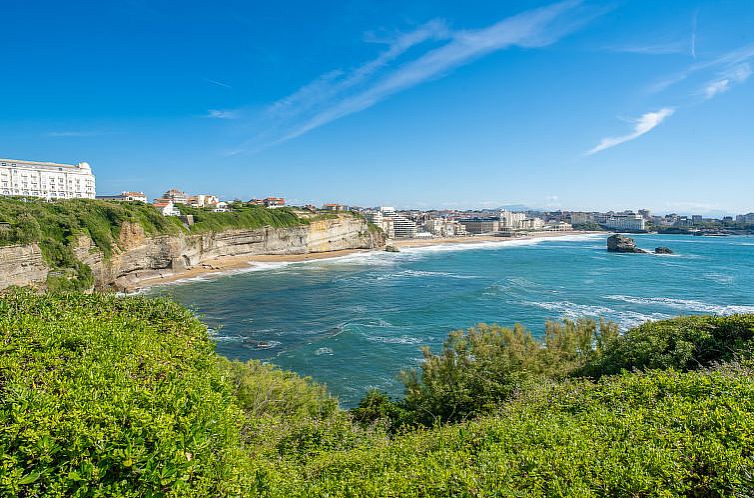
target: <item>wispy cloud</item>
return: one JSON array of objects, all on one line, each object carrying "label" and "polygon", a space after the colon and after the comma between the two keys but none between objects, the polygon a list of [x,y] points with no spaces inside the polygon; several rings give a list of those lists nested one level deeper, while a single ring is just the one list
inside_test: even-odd
[{"label": "wispy cloud", "polygon": [[[649,93],[659,93],[665,91],[678,84],[697,76],[708,74],[713,71],[717,71],[726,74],[734,73],[737,69],[744,65],[748,66],[748,62],[754,57],[754,44],[750,44],[738,48],[715,58],[710,59],[693,63],[683,70],[665,77],[654,83],[649,88]],[[739,83],[745,81],[749,76],[730,83]]]},{"label": "wispy cloud", "polygon": [[692,22],[690,42],[690,55],[696,60],[696,47],[697,31],[699,12],[699,8],[696,8],[692,16]]},{"label": "wispy cloud", "polygon": [[236,119],[240,116],[239,111],[235,110],[220,110],[212,109],[204,116],[208,118],[223,119]]},{"label": "wispy cloud", "polygon": [[232,89],[232,86],[226,83],[219,81],[207,78],[205,78],[204,81],[213,85],[218,86],[229,89]]},{"label": "wispy cloud", "polygon": [[735,84],[739,84],[744,82],[751,76],[752,72],[749,62],[748,63],[740,64],[723,73],[719,78],[709,82],[705,85],[702,92],[707,100],[712,98],[719,94],[727,91]]},{"label": "wispy cloud", "polygon": [[293,139],[341,118],[367,109],[391,96],[431,80],[440,78],[457,68],[497,51],[513,47],[534,48],[547,46],[582,26],[607,10],[582,5],[582,0],[567,0],[507,18],[487,27],[474,30],[451,30],[442,20],[434,20],[392,40],[387,50],[374,59],[350,71],[337,70],[326,73],[270,107],[259,119],[258,127],[260,131],[235,152],[239,153],[257,150]]},{"label": "wispy cloud", "polygon": [[631,133],[621,136],[604,138],[597,146],[586,152],[586,155],[591,155],[596,153],[638,138],[652,130],[662,123],[665,119],[673,114],[674,109],[670,108],[664,108],[657,111],[646,113],[636,120],[634,128]]},{"label": "wispy cloud", "polygon": [[687,46],[685,41],[679,40],[677,41],[660,41],[655,43],[639,44],[616,45],[607,47],[606,50],[613,52],[618,52],[649,55],[660,55],[683,54],[687,52]]},{"label": "wispy cloud", "polygon": [[68,130],[66,131],[53,131],[45,133],[45,136],[55,138],[74,138],[91,137],[109,135],[120,133],[116,131],[100,130]]}]

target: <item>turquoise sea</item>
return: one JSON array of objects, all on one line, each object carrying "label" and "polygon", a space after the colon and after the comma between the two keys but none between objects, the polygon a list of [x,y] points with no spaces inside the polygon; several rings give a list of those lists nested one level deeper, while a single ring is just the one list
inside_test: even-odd
[{"label": "turquoise sea", "polygon": [[678,235],[636,235],[637,246],[651,250],[661,244],[675,250],[675,255],[607,254],[604,235],[577,235],[552,239],[406,249],[400,253],[362,253],[334,259],[294,263],[262,264],[248,270],[185,281],[151,289],[150,294],[166,294],[196,310],[215,335],[218,352],[230,358],[266,360],[326,384],[345,406],[353,406],[368,387],[378,387],[398,396],[402,389],[397,377],[400,370],[419,366],[422,344],[439,349],[448,332],[482,322],[509,325],[519,321],[539,336],[547,319],[584,316],[603,317],[616,321],[624,329],[645,321],[685,314],[716,313],[754,313],[754,237],[697,237]]}]

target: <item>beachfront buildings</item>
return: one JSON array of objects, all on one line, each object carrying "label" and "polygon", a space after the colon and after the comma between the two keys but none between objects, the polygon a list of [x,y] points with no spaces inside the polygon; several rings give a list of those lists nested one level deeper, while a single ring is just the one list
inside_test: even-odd
[{"label": "beachfront buildings", "polygon": [[526,214],[521,212],[513,212],[505,210],[502,210],[499,215],[500,227],[502,229],[511,230],[520,229],[522,223],[526,218]]},{"label": "beachfront buildings", "polygon": [[498,232],[500,229],[500,220],[497,218],[471,217],[473,218],[464,218],[457,221],[464,226],[466,231],[471,234],[482,234]]},{"label": "beachfront buildings", "polygon": [[97,199],[102,200],[125,202],[131,202],[135,201],[147,203],[147,199],[146,195],[142,192],[130,191],[124,191],[119,194],[113,195],[106,195],[96,196]]},{"label": "beachfront buildings", "polygon": [[608,213],[597,218],[597,221],[606,228],[615,230],[638,231],[646,231],[646,221],[642,215],[630,213]]},{"label": "beachfront buildings", "polygon": [[375,224],[383,230],[388,238],[415,238],[417,231],[417,226],[415,222],[404,216],[398,215],[393,207],[380,207],[378,211],[368,211],[363,213],[368,222]]},{"label": "beachfront buildings", "polygon": [[95,198],[95,178],[89,164],[85,162],[74,165],[46,162],[6,159],[0,159],[0,195],[37,197],[49,199]]},{"label": "beachfront buildings", "polygon": [[451,220],[443,218],[430,218],[424,222],[424,227],[427,232],[437,237],[445,237],[466,236],[468,233],[465,226],[456,220]]}]

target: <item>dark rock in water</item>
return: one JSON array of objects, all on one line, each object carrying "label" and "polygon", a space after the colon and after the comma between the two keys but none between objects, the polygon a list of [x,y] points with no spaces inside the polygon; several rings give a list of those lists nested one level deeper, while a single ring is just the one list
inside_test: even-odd
[{"label": "dark rock in water", "polygon": [[385,251],[388,252],[393,252],[395,253],[400,252],[399,248],[395,246],[391,245],[388,245],[385,247]]},{"label": "dark rock in water", "polygon": [[629,253],[645,253],[647,252],[636,247],[636,243],[632,238],[619,234],[611,235],[607,240],[607,248],[608,252]]},{"label": "dark rock in water", "polygon": [[673,252],[670,248],[662,246],[655,248],[654,252],[657,254],[673,254]]}]

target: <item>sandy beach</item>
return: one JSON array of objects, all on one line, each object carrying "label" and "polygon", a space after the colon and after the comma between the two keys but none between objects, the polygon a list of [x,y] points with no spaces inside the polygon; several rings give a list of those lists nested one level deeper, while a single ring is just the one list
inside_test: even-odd
[{"label": "sandy beach", "polygon": [[[202,276],[234,271],[252,267],[257,263],[290,262],[300,262],[336,258],[358,253],[366,253],[383,250],[357,249],[332,251],[316,253],[281,255],[250,255],[221,257],[205,261],[198,265],[176,273],[169,269],[162,270],[158,275],[153,275],[144,279],[140,279],[127,289],[128,292],[140,290],[154,286]],[[402,239],[392,241],[388,244],[400,248],[424,247],[447,244],[468,244],[493,242],[502,244],[513,241],[602,233],[581,231],[561,232],[533,232],[514,237],[482,236],[473,236],[426,239]]]}]

